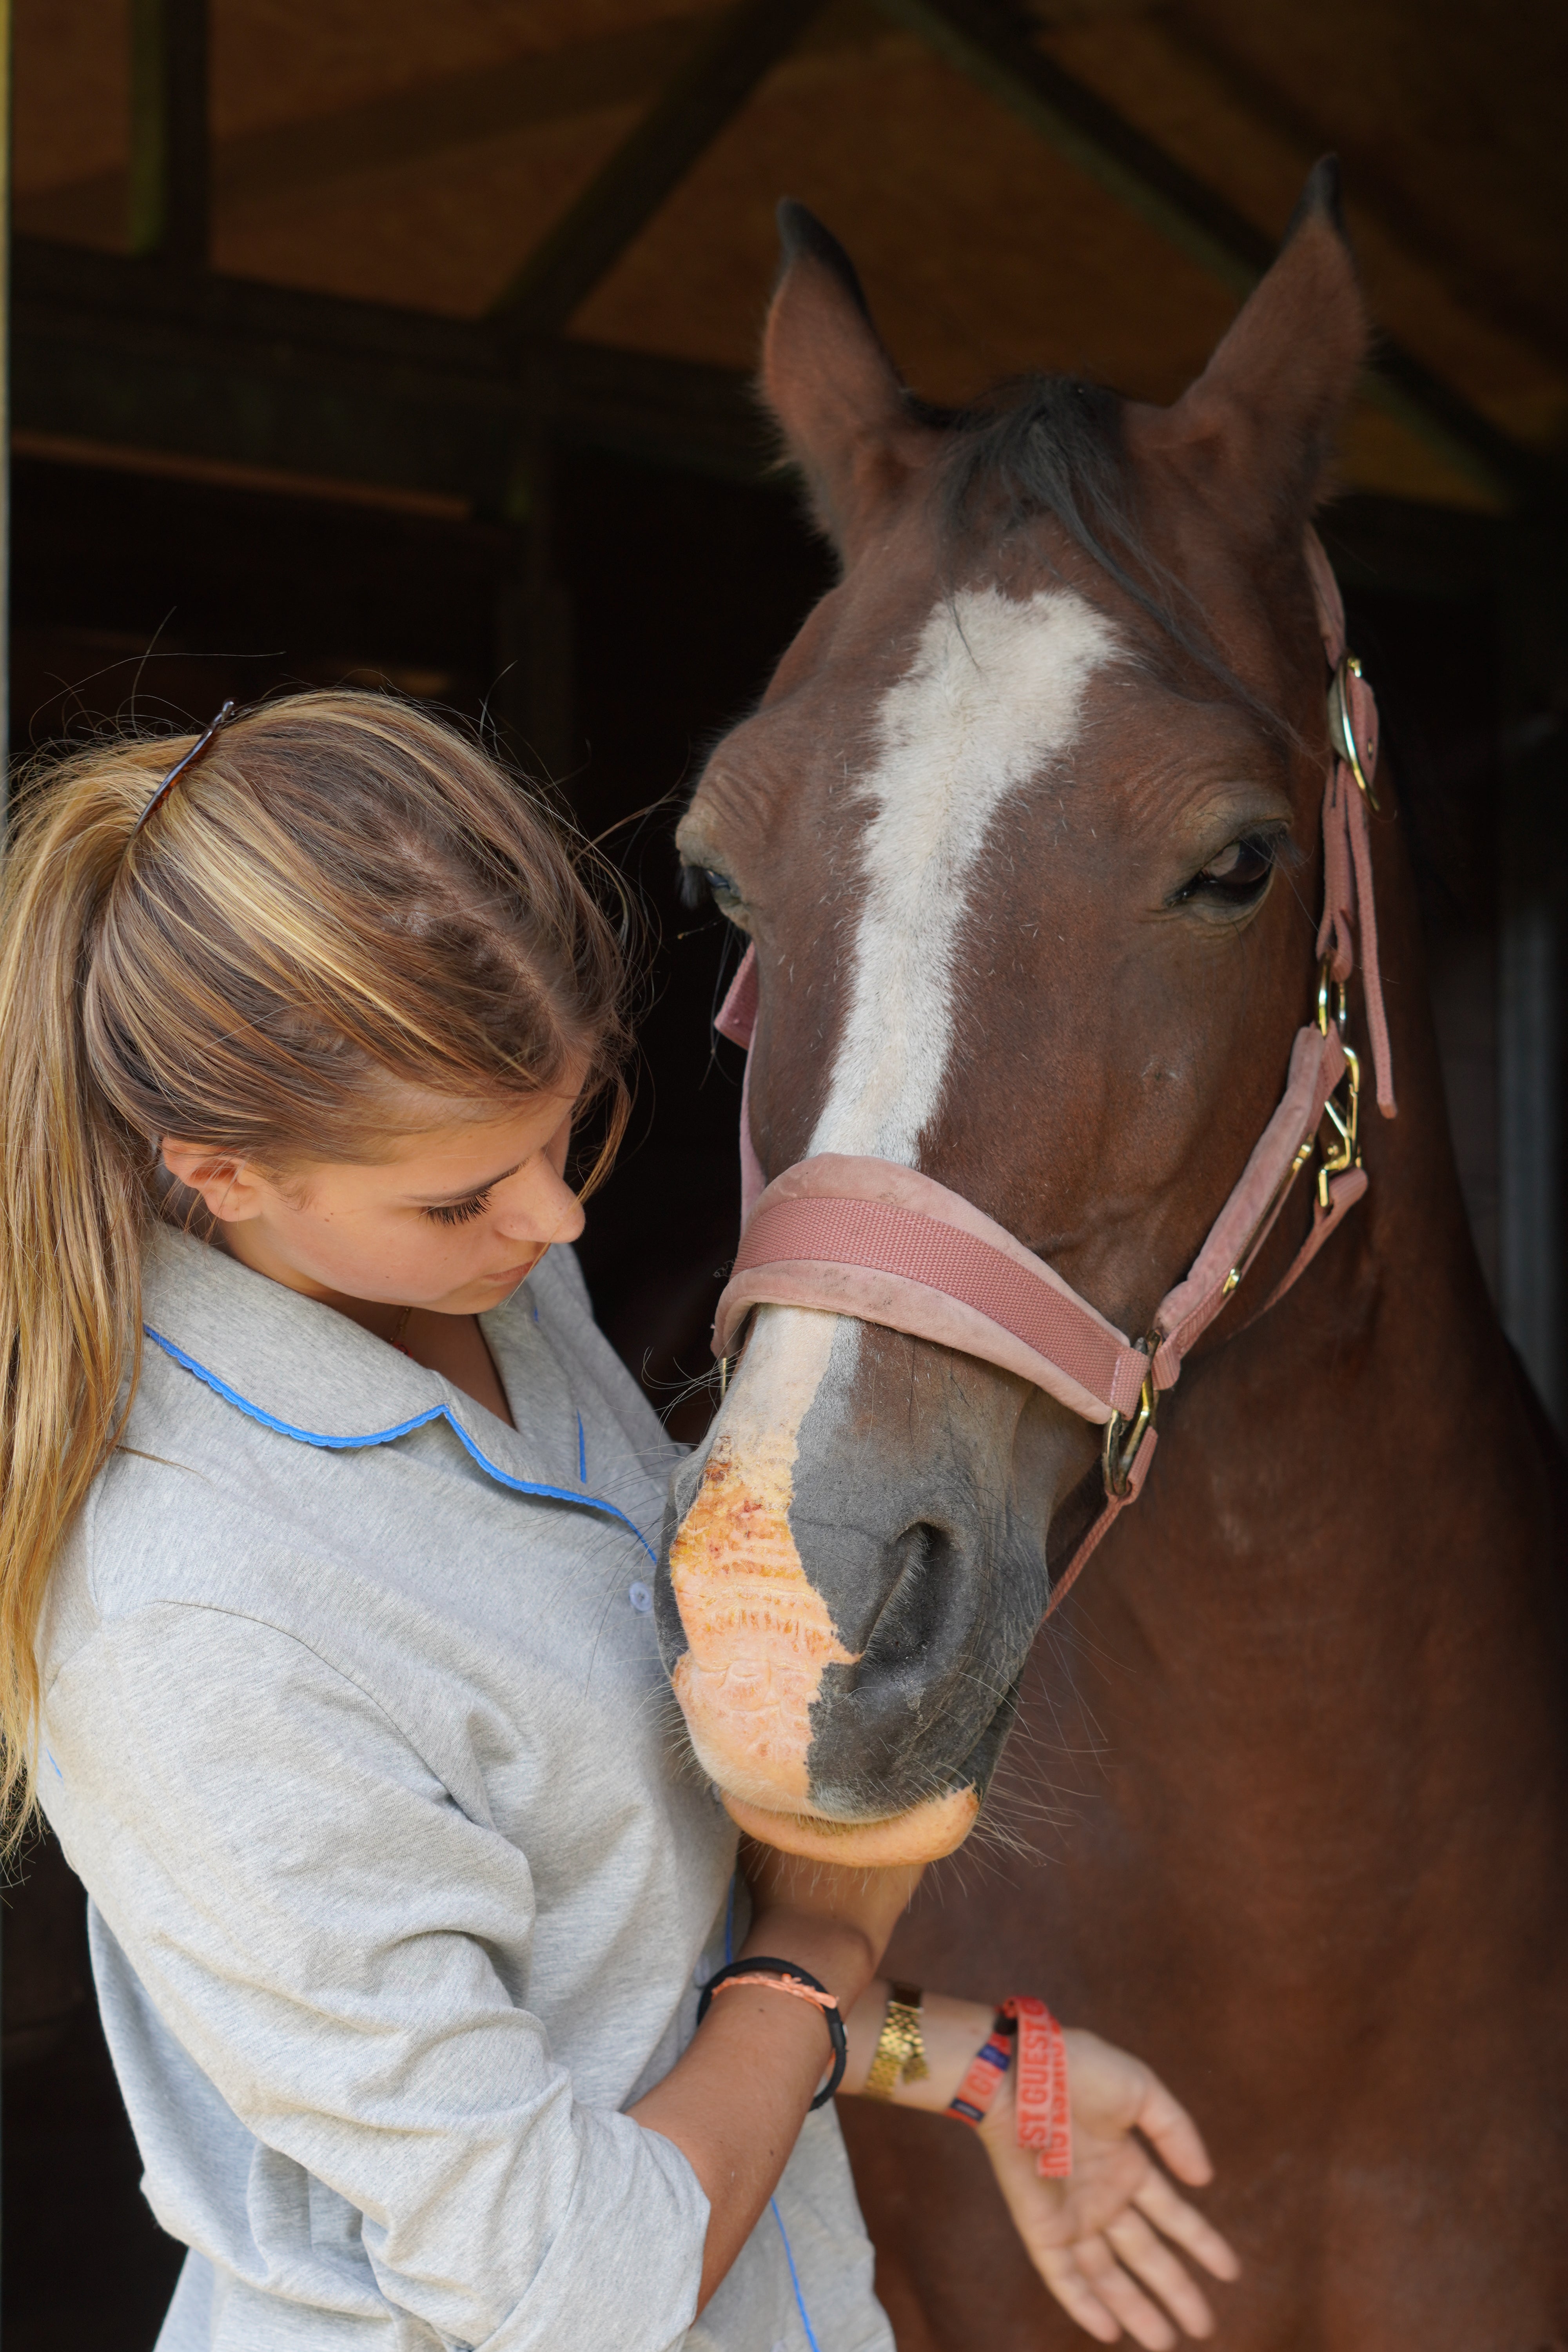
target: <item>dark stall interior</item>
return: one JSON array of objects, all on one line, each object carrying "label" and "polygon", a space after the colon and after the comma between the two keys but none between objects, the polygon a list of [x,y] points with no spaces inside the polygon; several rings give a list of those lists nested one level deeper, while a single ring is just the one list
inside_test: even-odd
[{"label": "dark stall interior", "polygon": [[[16,13],[10,750],[16,789],[31,752],[122,720],[174,728],[292,683],[385,683],[489,727],[519,761],[550,776],[627,879],[649,940],[637,1111],[620,1165],[595,1203],[583,1255],[604,1324],[679,1434],[696,1437],[709,1411],[707,1327],[735,1230],[738,1059],[709,1029],[731,951],[718,917],[679,904],[670,835],[706,745],[752,700],[832,569],[775,466],[745,384],[773,265],[771,205],[785,191],[809,200],[855,250],[889,341],[921,392],[949,400],[1018,368],[1070,367],[1166,399],[1202,364],[1323,147],[1344,152],[1351,224],[1388,342],[1383,385],[1356,412],[1326,536],[1383,712],[1418,868],[1458,1157],[1487,1279],[1550,1407],[1563,1416],[1562,1140],[1568,835],[1563,469],[1568,388],[1562,26],[1542,7],[1481,25],[1447,0],[1297,12],[1227,0],[672,5],[655,0],[478,0],[423,12],[400,0],[21,0]],[[5,1905],[4,2327],[12,2352],[149,2352],[180,2256],[150,2217],[90,1998],[80,1887],[46,1841],[16,1871]]]},{"label": "dark stall interior", "polygon": [[[700,1434],[709,1409],[707,1333],[737,1214],[737,1058],[708,1028],[727,953],[720,918],[679,905],[670,837],[687,781],[709,740],[754,698],[780,649],[829,577],[826,561],[786,493],[584,457],[563,467],[559,489],[560,575],[574,614],[571,724],[577,749],[562,779],[581,827],[604,841],[633,891],[646,933],[645,1019],[632,1139],[595,1205],[582,1255],[606,1328],[679,1433]],[[495,687],[494,614],[513,533],[414,509],[297,498],[154,474],[23,459],[14,474],[16,594],[12,675],[19,754],[110,720],[171,724],[293,684],[387,683],[480,722]],[[91,2000],[81,1889],[47,1838],[24,1859],[5,1919],[4,2334],[11,2347],[140,2352],[153,2342],[182,2251],[154,2225],[138,2192],[139,2168]],[[95,2214],[93,2262],[77,2257],[84,2210]]]}]

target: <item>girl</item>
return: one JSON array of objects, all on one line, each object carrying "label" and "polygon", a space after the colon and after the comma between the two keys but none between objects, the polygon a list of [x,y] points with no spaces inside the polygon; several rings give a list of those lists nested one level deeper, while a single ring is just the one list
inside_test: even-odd
[{"label": "girl", "polygon": [[[183,754],[144,740],[87,751],[40,780],[7,866],[0,970],[0,1293],[5,1785],[18,1822],[36,1794],[87,1887],[98,1996],[159,2221],[191,2248],[159,2352],[710,2347],[854,2352],[890,2343],[831,2108],[808,2114],[839,2013],[851,2021],[850,2084],[886,2089],[889,1996],[874,1974],[911,1874],[832,1873],[754,1856],[749,1927],[727,1923],[735,1834],[672,1737],[647,1605],[671,1447],[598,1332],[570,1250],[583,1211],[566,1174],[573,1118],[605,1097],[610,1150],[624,1118],[620,955],[575,858],[544,814],[474,745],[416,709],[370,696],[313,694],[221,719]],[[1069,2041],[1079,2164],[1066,2187],[1040,2182],[1012,2133],[1005,2049],[986,2140],[1041,2270],[1088,2327],[1154,2345],[1209,2324],[1203,2299],[1151,2221],[1222,2275],[1230,2257],[1130,2135],[1138,2125],[1185,2179],[1207,2177],[1193,2126],[1135,2062],[1079,2035]],[[907,2103],[945,2105],[990,2027],[986,2011],[932,2000],[923,2015],[928,2076],[898,2087]],[[694,2016],[731,1942],[751,1969]]]}]

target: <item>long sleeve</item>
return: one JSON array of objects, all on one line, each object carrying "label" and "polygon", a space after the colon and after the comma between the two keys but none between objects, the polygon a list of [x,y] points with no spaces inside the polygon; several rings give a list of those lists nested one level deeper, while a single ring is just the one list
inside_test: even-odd
[{"label": "long sleeve", "polygon": [[[709,2207],[693,2172],[675,2147],[611,2109],[584,2106],[495,1955],[531,1948],[536,1894],[526,1854],[486,1821],[470,1819],[376,1701],[295,1636],[232,1611],[178,1602],[150,1606],[106,1622],[67,1663],[48,1694],[49,1811],[158,2022],[265,2151],[323,2185],[362,2217],[363,2247],[382,2295],[450,2343],[498,2351],[657,2352],[679,2341],[693,2315]],[[178,2217],[179,2231],[232,2274],[269,2286],[265,2158],[245,2200],[252,2241],[235,2244],[232,2197]],[[157,2151],[144,2148],[156,2196]]]}]

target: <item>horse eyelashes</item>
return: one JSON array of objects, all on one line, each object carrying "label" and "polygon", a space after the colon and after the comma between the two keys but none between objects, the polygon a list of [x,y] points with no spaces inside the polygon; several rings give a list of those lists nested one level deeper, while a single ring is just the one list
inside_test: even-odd
[{"label": "horse eyelashes", "polygon": [[1242,837],[1232,844],[1175,895],[1173,903],[1183,903],[1201,895],[1245,905],[1258,897],[1268,883],[1278,862],[1280,844],[1278,836],[1260,835]]}]

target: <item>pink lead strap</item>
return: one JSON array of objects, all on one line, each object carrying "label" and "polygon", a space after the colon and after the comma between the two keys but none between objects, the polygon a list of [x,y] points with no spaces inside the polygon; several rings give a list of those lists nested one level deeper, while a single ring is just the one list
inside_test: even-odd
[{"label": "pink lead strap", "polygon": [[1317,1017],[1296,1034],[1284,1094],[1187,1275],[1159,1304],[1147,1339],[1135,1344],[1020,1242],[969,1202],[920,1171],[865,1156],[816,1155],[765,1183],[752,1144],[749,1113],[750,1046],[759,1007],[755,948],[749,949],[714,1025],[749,1051],[741,1116],[742,1232],[736,1261],[716,1312],[712,1350],[724,1360],[752,1307],[766,1302],[851,1316],[960,1350],[1031,1381],[1080,1417],[1104,1427],[1102,1508],[1051,1591],[1047,1616],[1058,1607],[1117,1517],[1140,1493],[1154,1453],[1156,1400],[1178,1380],[1184,1358],[1223,1308],[1256,1258],[1315,1147],[1321,1153],[1312,1226],[1289,1270],[1258,1312],[1270,1308],[1294,1284],[1367,1186],[1357,1143],[1360,1062],[1345,1040],[1346,986],[1363,942],[1363,991],[1380,1112],[1395,1116],[1390,1047],[1378,966],[1367,803],[1372,800],[1378,746],[1376,702],[1346,644],[1339,588],[1315,533],[1308,531],[1305,552],[1331,680],[1329,700],[1331,763],[1323,802],[1324,906],[1317,940],[1321,964]]}]

